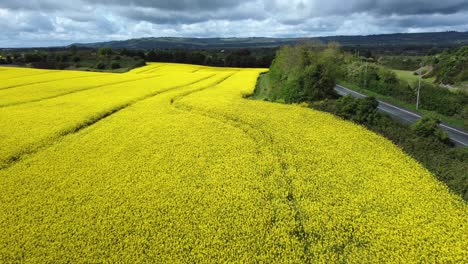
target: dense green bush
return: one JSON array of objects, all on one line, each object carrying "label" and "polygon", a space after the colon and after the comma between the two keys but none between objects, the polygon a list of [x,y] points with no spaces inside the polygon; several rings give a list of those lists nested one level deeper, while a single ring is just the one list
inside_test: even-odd
[{"label": "dense green bush", "polygon": [[113,62],[111,65],[111,69],[116,69],[121,68],[121,65],[117,62]]},{"label": "dense green bush", "polygon": [[437,57],[437,62],[435,65],[435,71],[436,81],[447,84],[452,84],[468,80],[468,46],[465,46],[458,49],[452,51],[448,50],[445,51]]},{"label": "dense green bush", "polygon": [[[464,106],[468,105],[468,95],[461,93],[455,93],[448,90],[431,84],[425,83],[421,83],[421,100],[420,104],[422,108],[436,112],[442,114],[449,116],[461,115],[463,111]],[[417,85],[415,82],[413,85],[416,89]]]},{"label": "dense green bush", "polygon": [[375,122],[378,118],[377,111],[378,103],[376,99],[372,97],[367,97],[362,99],[354,98],[350,95],[342,97],[336,101],[335,108],[333,112],[337,115],[346,119],[351,120],[357,123],[364,124],[368,123],[370,124]]},{"label": "dense green bush", "polygon": [[133,65],[132,68],[136,68],[141,67],[146,65],[146,62],[142,59],[137,60]]},{"label": "dense green bush", "polygon": [[450,141],[448,137],[447,133],[442,130],[439,125],[440,125],[441,121],[434,117],[430,116],[424,116],[411,126],[411,129],[418,135],[422,137],[434,137],[444,143],[449,144],[450,144]]},{"label": "dense green bush", "polygon": [[270,98],[275,101],[282,99],[287,103],[322,100],[328,98],[334,98],[337,96],[334,90],[336,84],[335,77],[338,71],[336,65],[340,59],[341,54],[335,46],[331,45],[327,48],[308,45],[300,45],[296,46],[286,46],[281,48],[277,53],[277,55],[271,66],[269,75],[271,86]]},{"label": "dense green bush", "polygon": [[96,66],[97,69],[105,69],[106,68],[106,64],[102,62],[99,62]]}]

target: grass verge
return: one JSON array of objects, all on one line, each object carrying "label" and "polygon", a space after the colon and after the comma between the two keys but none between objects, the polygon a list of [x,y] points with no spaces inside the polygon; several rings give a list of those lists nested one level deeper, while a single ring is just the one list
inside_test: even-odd
[{"label": "grass verge", "polygon": [[429,114],[435,115],[442,121],[451,125],[465,129],[468,129],[468,122],[461,118],[451,117],[444,115],[439,114],[435,112],[422,109],[416,110],[415,105],[399,100],[389,96],[382,95],[378,93],[362,88],[352,83],[345,81],[341,80],[337,83],[343,86],[354,90],[367,95],[372,96],[379,100],[383,101],[405,108],[414,112],[419,113],[424,115]]}]

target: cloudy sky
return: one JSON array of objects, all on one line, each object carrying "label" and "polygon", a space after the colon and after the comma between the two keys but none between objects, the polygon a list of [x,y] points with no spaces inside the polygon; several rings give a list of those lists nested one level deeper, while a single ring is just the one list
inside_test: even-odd
[{"label": "cloudy sky", "polygon": [[392,33],[397,32],[420,32],[453,30],[468,31],[468,0],[303,0],[78,0],[0,0],[0,47],[21,47],[66,45],[77,42],[91,42],[146,37],[170,36],[183,37],[248,37],[252,36],[295,37]]}]

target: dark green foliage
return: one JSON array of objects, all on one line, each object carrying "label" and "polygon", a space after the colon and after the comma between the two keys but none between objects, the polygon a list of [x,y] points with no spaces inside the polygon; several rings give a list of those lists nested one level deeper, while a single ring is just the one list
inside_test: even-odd
[{"label": "dark green foliage", "polygon": [[337,100],[337,102],[335,106],[336,108],[333,112],[339,116],[349,120],[355,117],[356,116],[357,108],[357,99],[355,99],[351,96],[350,95],[341,98]]},{"label": "dark green foliage", "polygon": [[373,124],[377,120],[379,116],[377,112],[378,103],[376,99],[372,97],[367,97],[362,99],[356,98],[351,97],[353,96],[348,95],[337,100],[334,113],[339,116],[357,123],[364,124]]},{"label": "dark green foliage", "polygon": [[336,46],[330,46],[327,48],[308,45],[299,45],[297,46],[286,46],[281,48],[277,53],[276,57],[271,66],[269,75],[271,86],[270,99],[275,100],[283,100],[287,103],[293,103],[305,101],[313,101],[322,100],[328,98],[336,98],[336,94],[334,90],[335,85],[336,65],[342,58]]},{"label": "dark green foliage", "polygon": [[466,104],[463,109],[463,110],[461,114],[462,119],[463,119],[465,124],[464,125],[468,127],[468,104]]},{"label": "dark green foliage", "polygon": [[[418,83],[410,84],[404,81],[398,79],[394,72],[385,68],[377,66],[373,64],[367,64],[367,70],[364,62],[355,61],[347,65],[345,79],[361,87],[379,94],[392,97],[410,104],[416,104],[416,94]],[[420,107],[426,110],[434,111],[447,116],[461,116],[464,107],[468,102],[468,95],[460,93],[454,93],[448,90],[426,82],[421,82]]]},{"label": "dark green foliage", "polygon": [[72,45],[69,47],[69,51],[71,55],[76,55],[78,51],[78,47],[76,45]]},{"label": "dark green foliage", "polygon": [[106,68],[106,64],[102,62],[100,62],[96,65],[96,69],[105,69]]},{"label": "dark green foliage", "polygon": [[153,62],[158,60],[158,54],[154,51],[156,50],[153,50],[149,51],[146,55],[146,59],[149,61],[153,61]]},{"label": "dark green foliage", "polygon": [[[91,70],[95,69],[101,71],[124,71],[145,65],[145,61],[139,56],[145,57],[144,53],[132,51],[116,51],[108,48],[104,48],[99,50],[92,50],[79,48],[74,45],[69,48],[48,51],[47,49],[39,50],[27,50],[21,54],[13,53],[6,53],[5,59],[2,54],[0,58],[0,63],[5,63],[44,69],[72,69]],[[7,58],[11,59],[8,62]]]},{"label": "dark green foliage", "polygon": [[98,51],[98,54],[101,56],[105,56],[109,57],[109,56],[113,55],[114,52],[113,52],[112,48],[106,47],[102,48],[101,47]]},{"label": "dark green foliage", "polygon": [[393,69],[404,70],[414,71],[414,70],[419,68],[421,63],[425,60],[422,56],[384,56],[386,55],[379,57],[378,62],[379,64]]},{"label": "dark green foliage", "polygon": [[146,65],[145,61],[141,59],[139,60],[138,60],[130,67],[132,68],[136,68],[141,67]]},{"label": "dark green foliage", "polygon": [[468,46],[465,46],[455,50],[447,50],[443,52],[443,53],[436,57],[437,61],[434,71],[435,71],[436,81],[441,83],[448,84],[452,84],[464,81],[468,81]]},{"label": "dark green foliage", "polygon": [[[446,89],[438,87],[438,86],[426,83],[421,83],[421,107],[425,109],[449,116],[461,115],[464,106],[468,105],[468,95],[461,93],[453,93]],[[416,83],[412,85],[416,88]]]},{"label": "dark green foliage", "polygon": [[120,64],[117,62],[113,62],[111,65],[111,69],[116,69],[121,68]]},{"label": "dark green foliage", "polygon": [[146,61],[151,62],[167,62],[182,63],[204,65],[212,66],[231,67],[254,68],[265,68],[269,67],[274,56],[274,49],[243,49],[221,50],[182,50],[163,49],[159,50],[150,50],[146,55]]},{"label": "dark green foliage", "polygon": [[299,76],[299,83],[300,87],[302,87],[305,94],[305,98],[304,99],[309,101],[320,100],[327,98],[334,98],[335,94],[334,88],[336,84],[334,77],[330,74],[329,70],[325,64],[312,64],[307,66],[304,70]]},{"label": "dark green foliage", "polygon": [[439,127],[440,122],[441,121],[436,118],[431,116],[424,116],[411,126],[411,129],[418,135],[422,137],[434,137],[440,141],[449,145],[450,141],[447,134]]}]

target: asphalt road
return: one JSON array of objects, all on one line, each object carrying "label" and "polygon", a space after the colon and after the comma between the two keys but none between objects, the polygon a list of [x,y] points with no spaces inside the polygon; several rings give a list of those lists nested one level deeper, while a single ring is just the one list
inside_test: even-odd
[{"label": "asphalt road", "polygon": [[[384,112],[397,119],[409,124],[415,123],[421,116],[421,115],[400,107],[378,100],[379,104],[378,109],[382,112]],[[445,123],[441,123],[440,125],[442,129],[446,132],[451,140],[458,146],[468,146],[468,132],[462,130],[458,128],[453,127]],[[354,97],[361,98],[367,97],[365,95],[347,88],[340,85],[335,86],[335,91],[342,96],[350,94]]]}]

